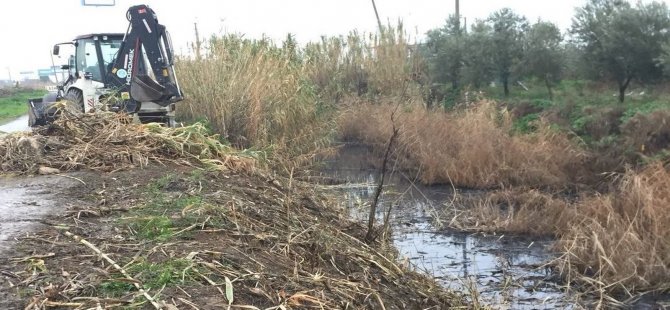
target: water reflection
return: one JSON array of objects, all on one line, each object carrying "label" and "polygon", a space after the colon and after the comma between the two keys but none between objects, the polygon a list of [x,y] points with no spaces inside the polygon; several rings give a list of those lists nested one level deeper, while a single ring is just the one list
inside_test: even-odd
[{"label": "water reflection", "polygon": [[[444,206],[453,196],[452,188],[446,186],[426,187],[415,184],[398,175],[389,177],[377,211],[377,220],[381,221],[389,206],[393,207],[390,217],[393,242],[406,261],[416,268],[434,277],[444,286],[454,290],[467,292],[474,288],[480,293],[480,299],[498,308],[521,309],[575,309],[558,285],[550,281],[552,274],[541,266],[553,257],[549,250],[550,240],[535,240],[505,236],[489,236],[451,231],[438,231],[432,224],[432,213],[435,208]],[[369,204],[375,192],[377,184],[375,171],[366,168],[360,159],[353,160],[345,156],[327,164],[326,175],[350,181],[349,185],[340,187],[343,193],[345,204],[354,218],[364,221],[367,217]]]}]

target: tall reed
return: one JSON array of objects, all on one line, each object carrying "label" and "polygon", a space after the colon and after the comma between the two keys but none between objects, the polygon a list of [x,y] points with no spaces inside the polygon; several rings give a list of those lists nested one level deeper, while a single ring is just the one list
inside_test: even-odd
[{"label": "tall reed", "polygon": [[[428,110],[416,103],[404,106],[403,112],[396,117],[400,133],[398,140],[398,158],[403,167],[416,171],[424,183],[451,183],[457,186],[473,188],[490,188],[505,185],[522,185],[540,188],[566,188],[573,182],[586,154],[574,145],[564,134],[545,128],[532,135],[513,135],[512,121],[508,112],[489,101],[481,101],[468,108],[451,113]],[[355,140],[374,145],[381,145],[390,136],[392,104],[364,104],[351,104],[339,120],[339,131],[343,139]]]},{"label": "tall reed", "polygon": [[276,154],[281,154],[291,157],[312,154],[327,144],[332,127],[329,123],[330,108],[328,104],[320,100],[299,59],[296,58],[295,50],[286,47],[282,48],[276,46],[270,40],[248,40],[236,35],[213,37],[207,44],[207,55],[201,59],[184,59],[178,63],[180,77],[188,100],[179,106],[178,114],[183,118],[194,120],[205,119],[217,133],[221,134],[235,145],[246,148],[251,147],[271,150]]},{"label": "tall reed", "polygon": [[559,266],[563,274],[588,285],[591,289],[607,293],[627,293],[635,291],[670,290],[670,171],[657,161],[639,172],[629,170],[618,182],[618,187],[609,194],[590,197],[578,203],[574,209],[576,213],[571,222],[559,233],[560,239],[557,248],[564,253]]}]

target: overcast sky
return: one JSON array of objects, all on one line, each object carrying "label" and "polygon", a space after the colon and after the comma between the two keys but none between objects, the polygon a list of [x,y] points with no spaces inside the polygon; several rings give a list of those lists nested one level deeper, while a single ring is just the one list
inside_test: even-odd
[{"label": "overcast sky", "polygon": [[[171,33],[177,53],[184,52],[188,42],[194,40],[193,22],[197,22],[202,36],[226,32],[241,33],[248,37],[257,38],[264,34],[278,40],[285,37],[287,33],[294,33],[300,42],[316,40],[322,35],[335,35],[344,34],[353,29],[369,32],[375,30],[376,22],[370,0],[153,0],[143,0],[156,11],[159,20]],[[68,41],[78,34],[97,32],[125,32],[127,25],[125,14],[128,7],[142,2],[127,0],[116,0],[116,7],[83,7],[80,0],[23,0],[18,1],[3,1],[0,18],[0,79],[8,78],[7,67],[11,68],[14,80],[18,77],[18,71],[35,71],[39,68],[47,68],[51,65],[50,50],[54,43]],[[540,18],[554,22],[564,29],[569,28],[575,8],[584,4],[586,0],[461,0],[461,14],[468,19],[468,25],[475,19],[484,18],[494,11],[504,7],[509,7],[533,21]],[[420,39],[427,30],[443,25],[448,15],[454,13],[454,0],[376,0],[380,16],[384,21],[402,19],[411,36]],[[56,59],[57,66],[66,62],[62,59]]]}]

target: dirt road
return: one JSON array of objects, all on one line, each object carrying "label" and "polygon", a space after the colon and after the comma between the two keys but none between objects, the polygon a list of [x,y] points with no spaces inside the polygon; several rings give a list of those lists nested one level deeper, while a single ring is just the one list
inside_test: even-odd
[{"label": "dirt road", "polygon": [[28,125],[28,115],[24,115],[16,119],[1,125],[0,126],[0,132],[5,132],[10,133],[8,132],[27,131],[31,129]]}]

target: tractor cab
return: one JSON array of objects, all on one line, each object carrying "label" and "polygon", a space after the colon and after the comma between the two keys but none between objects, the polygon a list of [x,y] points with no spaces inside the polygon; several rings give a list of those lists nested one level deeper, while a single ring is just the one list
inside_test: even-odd
[{"label": "tractor cab", "polygon": [[[68,76],[58,87],[59,91],[58,96],[75,103],[81,112],[93,112],[101,108],[103,99],[113,96],[120,97],[119,87],[114,85],[109,73],[112,69],[123,43],[124,33],[100,33],[81,35],[69,42],[54,44],[53,54],[57,56],[67,56],[67,63],[60,68],[67,70]],[[115,106],[110,108],[116,111],[124,110],[130,113],[137,112],[138,104],[130,101],[126,102],[122,100]],[[61,55],[61,47],[68,45],[72,47],[67,49],[69,54]]]},{"label": "tractor cab", "polygon": [[110,82],[107,75],[117,56],[123,40],[124,34],[118,33],[103,33],[99,34],[90,34],[78,36],[71,42],[60,43],[55,45],[53,51],[53,55],[60,56],[60,47],[63,45],[73,45],[75,54],[69,55],[68,63],[62,66],[63,69],[68,71],[68,79],[60,86],[64,87],[80,78],[84,78],[96,82],[96,86],[111,87]]},{"label": "tractor cab", "polygon": [[123,34],[90,34],[79,36],[74,40],[75,52],[74,58],[68,66],[75,65],[69,69],[72,75],[84,77],[88,77],[95,82],[102,83],[108,88],[110,82],[105,80],[107,75],[113,64],[117,56],[123,40]]}]

